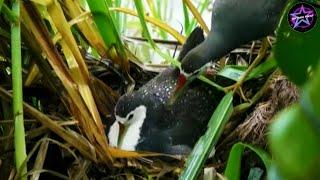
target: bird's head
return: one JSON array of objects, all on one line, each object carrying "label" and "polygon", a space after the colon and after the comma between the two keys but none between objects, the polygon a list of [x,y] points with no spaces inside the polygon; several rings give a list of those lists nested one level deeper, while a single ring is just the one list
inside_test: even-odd
[{"label": "bird's head", "polygon": [[140,102],[138,99],[134,98],[134,94],[126,94],[120,98],[115,107],[115,117],[116,119],[114,123],[110,128],[108,136],[110,146],[116,147],[127,150],[134,150],[136,143],[127,145],[129,143],[138,142],[140,136],[140,132],[143,124],[146,117],[147,109],[145,105],[138,103]]},{"label": "bird's head", "polygon": [[146,113],[146,106],[140,103],[142,102],[142,101],[140,97],[135,93],[130,93],[123,95],[118,101],[115,107],[114,113],[115,112],[116,121],[117,121],[126,126],[130,126],[129,125],[134,123],[137,121],[143,121],[142,117],[145,117]]},{"label": "bird's head", "polygon": [[139,121],[144,121],[146,114],[146,106],[142,105],[136,107],[126,115],[122,117],[123,116],[115,115],[116,119],[116,121],[122,124],[126,127],[127,127]]}]

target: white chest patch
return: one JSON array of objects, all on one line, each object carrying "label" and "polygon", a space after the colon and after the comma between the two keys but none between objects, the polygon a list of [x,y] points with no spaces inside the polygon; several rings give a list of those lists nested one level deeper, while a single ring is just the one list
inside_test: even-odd
[{"label": "white chest patch", "polygon": [[[146,114],[147,110],[145,106],[141,105],[135,109],[129,113],[128,113],[126,117],[124,118],[117,116],[116,115],[116,120],[114,124],[111,127],[108,135],[109,141],[111,146],[117,147],[123,150],[132,151],[134,151],[136,146],[137,145],[140,138],[140,134],[142,126],[146,117]],[[119,125],[118,123],[124,124],[125,128],[123,135],[119,135]]]}]

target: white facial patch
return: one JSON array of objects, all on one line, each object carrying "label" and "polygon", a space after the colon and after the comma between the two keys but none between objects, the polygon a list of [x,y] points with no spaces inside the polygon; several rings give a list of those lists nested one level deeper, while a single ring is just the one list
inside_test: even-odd
[{"label": "white facial patch", "polygon": [[[128,113],[126,117],[124,118],[117,116],[116,115],[116,120],[115,122],[111,127],[108,135],[110,143],[110,146],[115,145],[117,145],[113,147],[117,147],[124,150],[130,151],[134,151],[136,146],[137,145],[140,138],[140,132],[143,124],[146,117],[146,112],[147,110],[145,106],[141,105],[135,109],[129,113]],[[120,137],[119,134],[119,125],[118,123],[124,124],[125,128],[124,132]]]},{"label": "white facial patch", "polygon": [[118,146],[118,142],[119,134],[120,129],[118,121],[115,121],[110,128],[108,135],[109,145],[112,147],[116,147]]}]

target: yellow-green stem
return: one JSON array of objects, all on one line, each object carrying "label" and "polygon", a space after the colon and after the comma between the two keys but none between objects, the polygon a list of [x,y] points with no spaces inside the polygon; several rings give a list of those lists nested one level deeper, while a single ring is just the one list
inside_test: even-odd
[{"label": "yellow-green stem", "polygon": [[[21,167],[27,157],[26,150],[25,135],[23,113],[23,106],[22,83],[22,79],[21,56],[21,36],[20,21],[15,21],[17,22],[12,23],[11,32],[11,38],[12,60],[12,76],[13,98],[13,106],[14,128],[14,136],[15,156],[15,160],[16,168],[18,172],[18,175],[27,174],[27,166]],[[13,4],[12,11],[15,16],[19,18],[20,16],[20,0],[14,0]],[[27,179],[26,177],[21,179]]]}]

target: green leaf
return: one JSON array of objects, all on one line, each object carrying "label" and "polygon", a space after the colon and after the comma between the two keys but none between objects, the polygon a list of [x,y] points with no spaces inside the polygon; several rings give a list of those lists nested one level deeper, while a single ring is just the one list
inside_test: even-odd
[{"label": "green leaf", "polygon": [[[196,8],[199,9],[199,13],[202,14],[206,8],[208,8],[209,5],[211,1],[209,0],[204,0],[204,2],[203,3],[199,3],[199,6]],[[186,35],[189,35],[195,27],[197,22],[195,22],[197,21],[193,18],[190,25],[189,26],[187,30],[186,28]]]},{"label": "green leaf", "polygon": [[222,87],[209,79],[202,75],[201,75],[197,78],[200,80],[216,88],[221,91],[224,91],[223,87]]},{"label": "green leaf", "polygon": [[224,175],[230,180],[236,180],[240,179],[241,171],[241,158],[245,148],[249,148],[249,149],[257,154],[263,162],[267,170],[267,172],[271,165],[271,159],[269,155],[263,150],[259,148],[252,145],[247,144],[239,142],[239,143],[234,144],[229,155],[229,156],[226,169],[225,170]]},{"label": "green leaf", "polygon": [[[290,9],[297,1],[296,0],[289,2],[281,19],[279,28],[277,30],[277,42],[274,49],[275,57],[280,67],[285,74],[294,82],[299,85],[303,85],[309,77],[308,70],[309,66],[315,66],[318,62],[320,57],[320,53],[317,53],[319,49],[320,35],[320,25],[319,20],[312,29],[307,32],[302,33],[296,31],[289,25],[288,20],[288,13]],[[320,14],[319,8],[316,8],[317,14]]]},{"label": "green leaf", "polygon": [[[258,66],[253,69],[250,73],[246,79],[246,81],[253,79],[258,78],[270,72],[276,68],[277,67],[277,63],[274,57],[269,57],[266,61],[262,63]],[[245,72],[247,68],[246,66],[228,65],[227,65],[220,71],[219,71],[218,75],[235,81],[239,81],[239,80],[244,72]]]},{"label": "green leaf", "polygon": [[18,20],[18,18],[6,4],[2,3],[1,9],[1,13],[5,15],[6,18],[13,23],[18,23],[19,18]]},{"label": "green leaf", "polygon": [[208,124],[208,128],[206,132],[198,141],[193,150],[187,159],[186,166],[179,179],[196,179],[210,153],[214,148],[224,128],[232,113],[233,107],[232,103],[233,97],[233,93],[227,93],[224,97],[220,102],[218,106],[212,116]]},{"label": "green leaf", "polygon": [[256,78],[258,78],[266,74],[271,72],[272,71],[277,67],[277,63],[274,57],[272,56],[270,57],[269,57],[266,61],[255,68],[254,68],[248,76],[246,80],[250,80]]},{"label": "green leaf", "polygon": [[270,133],[269,137],[270,147],[275,163],[276,167],[278,167],[280,174],[286,179],[319,179],[320,177],[319,167],[320,167],[319,145],[320,139],[315,130],[313,126],[310,122],[302,108],[300,104],[296,104],[288,108],[277,115],[272,124],[270,128]]},{"label": "green leaf", "polygon": [[228,65],[226,66],[218,72],[218,75],[235,81],[238,81],[243,73],[244,73],[247,67],[245,66]]},{"label": "green leaf", "polygon": [[188,10],[186,6],[183,2],[184,1],[180,1],[183,3],[183,7],[184,21],[184,26],[185,34],[188,35],[190,34],[186,34],[186,30],[189,29],[190,24],[190,20]]},{"label": "green leaf", "polygon": [[[114,15],[115,23],[117,26],[117,28],[118,32],[122,32],[122,23],[124,23],[120,20],[122,20],[122,14],[121,14],[118,12],[114,12]],[[114,6],[117,7],[121,7],[121,0],[115,0],[114,2]]]},{"label": "green leaf", "polygon": [[319,62],[318,68],[310,82],[304,87],[302,93],[300,102],[303,108],[305,113],[306,113],[310,120],[310,122],[314,128],[319,137],[320,135],[320,96],[319,92],[320,86],[320,64]]},{"label": "green leaf", "polygon": [[[23,93],[22,88],[23,84],[22,77],[22,69],[21,46],[21,28],[19,20],[18,22],[12,23],[11,28],[11,54],[12,62],[11,60],[12,66],[12,82],[13,96],[12,105],[13,109],[12,109],[14,124],[14,144],[15,152],[14,150],[15,156],[15,165],[17,172],[17,177],[20,179],[25,180],[28,178],[20,176],[27,173],[27,167],[24,163],[27,159],[26,145],[25,136],[24,117],[23,108]],[[12,6],[12,10],[9,10],[16,19],[20,19],[20,12],[21,2],[18,0],[14,0]]]},{"label": "green leaf", "polygon": [[134,0],[137,11],[139,17],[140,23],[142,27],[144,35],[153,49],[162,57],[168,61],[173,65],[179,67],[181,63],[174,59],[170,56],[162,52],[161,51],[157,46],[155,42],[154,42],[148,29],[147,25],[145,21],[145,14],[143,9],[143,5],[141,0]]},{"label": "green leaf", "polygon": [[0,13],[1,11],[4,0],[0,0]]},{"label": "green leaf", "polygon": [[[154,1],[147,1],[149,6],[149,8],[151,12],[152,16],[158,19],[163,21],[163,19],[161,17],[161,12],[160,12],[158,7],[155,6],[159,5],[158,3],[154,3]],[[162,29],[157,30],[159,31],[159,34],[162,39],[166,39],[168,38],[167,33]],[[162,5],[164,5],[163,2]]]},{"label": "green leaf", "polygon": [[147,26],[146,22],[145,21],[145,16],[144,18],[145,14],[143,8],[142,1],[140,0],[134,0],[136,9],[137,9],[137,12],[139,17],[140,23],[142,27],[144,36],[145,36],[152,47],[153,48],[155,49],[156,47],[156,45],[152,38]]},{"label": "green leaf", "polygon": [[109,7],[106,1],[102,0],[87,0],[90,9],[93,16],[93,18],[104,41],[104,42],[108,48],[112,48],[115,44],[117,50],[123,58],[126,56],[125,51],[125,49],[121,40],[120,35],[118,32],[112,16],[109,10]]}]

